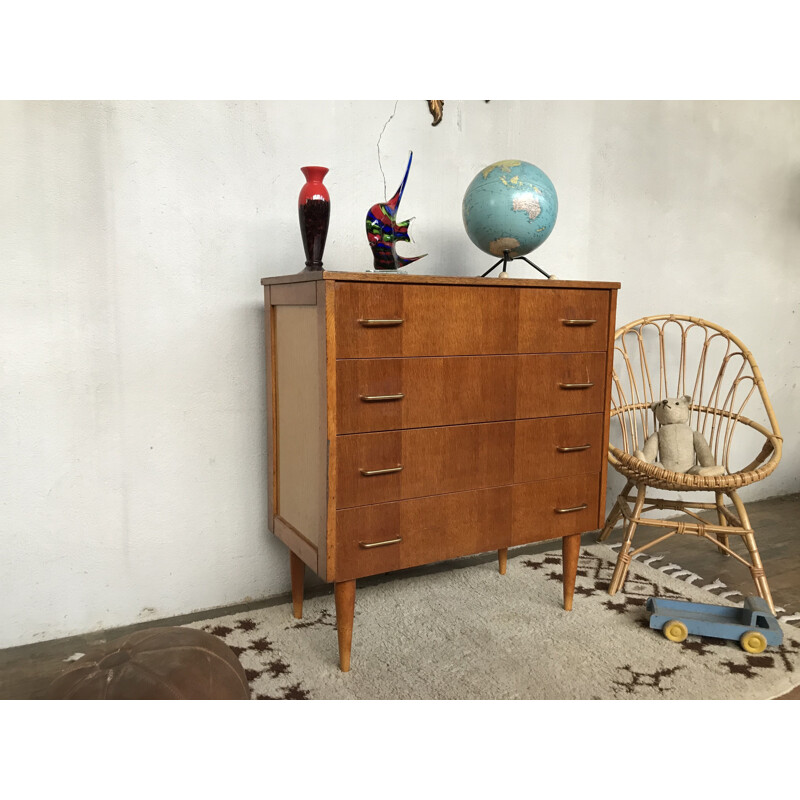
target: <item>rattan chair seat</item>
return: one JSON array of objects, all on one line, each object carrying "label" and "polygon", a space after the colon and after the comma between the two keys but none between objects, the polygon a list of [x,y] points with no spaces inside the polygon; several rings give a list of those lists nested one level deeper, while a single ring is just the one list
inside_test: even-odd
[{"label": "rattan chair seat", "polygon": [[704,476],[671,471],[653,463],[645,462],[611,445],[609,447],[609,462],[615,470],[634,483],[644,483],[653,488],[676,491],[724,491],[730,489],[738,489],[764,479],[773,472],[780,460],[780,453],[767,441],[761,453],[761,460],[772,454],[767,462],[755,469],[742,470],[719,476]]}]

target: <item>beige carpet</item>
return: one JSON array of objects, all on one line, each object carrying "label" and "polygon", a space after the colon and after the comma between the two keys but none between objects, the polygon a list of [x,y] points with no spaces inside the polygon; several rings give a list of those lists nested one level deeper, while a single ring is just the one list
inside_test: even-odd
[{"label": "beige carpet", "polygon": [[303,620],[294,620],[289,604],[194,623],[190,626],[212,631],[234,649],[246,670],[255,699],[771,699],[800,683],[800,619],[777,612],[785,635],[783,645],[754,656],[743,651],[736,642],[693,637],[678,645],[648,627],[645,602],[651,595],[730,605],[740,604],[743,598],[717,581],[711,583],[657,557],[634,562],[623,592],[611,598],[607,592],[616,552],[606,544],[582,548],[573,612],[561,609],[561,550],[535,555],[510,555],[506,576],[498,575],[496,563],[462,566],[456,560],[447,571],[412,577],[400,574],[390,581],[357,589],[351,672],[342,674],[338,668],[334,602],[331,594],[306,600]]}]

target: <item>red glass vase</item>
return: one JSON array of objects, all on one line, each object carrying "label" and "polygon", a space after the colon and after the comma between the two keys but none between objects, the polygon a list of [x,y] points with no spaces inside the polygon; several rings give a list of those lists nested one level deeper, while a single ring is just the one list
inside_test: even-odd
[{"label": "red glass vase", "polygon": [[322,182],[329,168],[318,166],[304,166],[301,170],[306,179],[299,196],[298,206],[301,234],[306,258],[305,265],[307,270],[322,270],[322,257],[328,229],[330,212],[330,199],[328,191]]}]

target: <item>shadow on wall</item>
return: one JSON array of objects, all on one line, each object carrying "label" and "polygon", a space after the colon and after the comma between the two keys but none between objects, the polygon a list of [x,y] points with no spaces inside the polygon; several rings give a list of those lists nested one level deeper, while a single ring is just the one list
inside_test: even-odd
[{"label": "shadow on wall", "polygon": [[787,180],[789,188],[786,206],[785,205],[786,216],[791,223],[800,229],[800,170]]},{"label": "shadow on wall", "polygon": [[[251,349],[253,368],[253,374],[258,376],[258,393],[255,404],[259,410],[257,418],[253,420],[255,427],[253,434],[260,442],[264,442],[265,446],[260,452],[259,465],[260,474],[267,475],[267,457],[266,444],[272,432],[268,430],[267,417],[267,383],[265,333],[265,312],[263,298],[262,302],[246,307],[245,313],[248,321],[248,329],[253,332],[253,345]],[[265,493],[261,499],[263,504],[263,517],[267,518],[267,501]]]}]

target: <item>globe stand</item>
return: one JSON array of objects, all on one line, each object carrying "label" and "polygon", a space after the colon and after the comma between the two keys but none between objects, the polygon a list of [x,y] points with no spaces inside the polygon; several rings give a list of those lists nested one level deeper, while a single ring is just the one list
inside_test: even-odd
[{"label": "globe stand", "polygon": [[518,256],[511,259],[509,250],[503,250],[503,257],[480,277],[486,277],[501,264],[503,265],[499,278],[508,277],[507,271],[506,269],[509,262],[515,260],[521,260],[525,261],[537,270],[547,278],[550,279],[552,276],[547,273],[524,256]]}]

